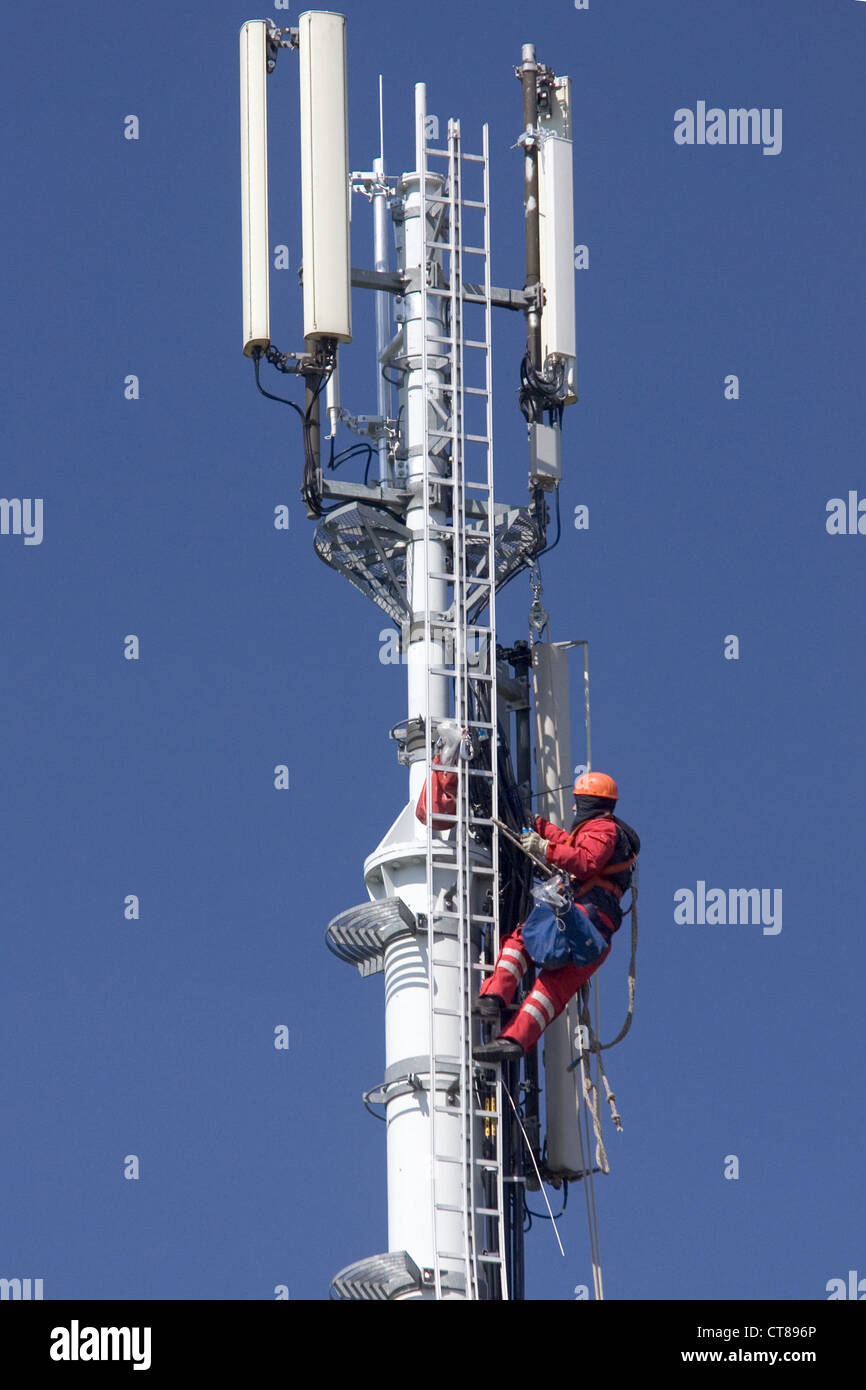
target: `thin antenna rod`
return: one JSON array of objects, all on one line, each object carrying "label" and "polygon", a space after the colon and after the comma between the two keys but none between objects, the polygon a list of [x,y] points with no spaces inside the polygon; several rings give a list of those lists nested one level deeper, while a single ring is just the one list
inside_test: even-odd
[{"label": "thin antenna rod", "polygon": [[379,75],[379,115],[380,137],[380,148],[379,157],[384,168],[384,145],[383,122],[383,77],[381,73]]}]

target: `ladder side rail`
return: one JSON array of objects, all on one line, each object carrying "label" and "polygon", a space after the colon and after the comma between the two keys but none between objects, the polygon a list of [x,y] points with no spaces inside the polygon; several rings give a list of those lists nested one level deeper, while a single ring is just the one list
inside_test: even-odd
[{"label": "ladder side rail", "polygon": [[[494,870],[492,901],[494,960],[499,957],[500,941],[499,848],[498,707],[496,672],[495,530],[493,511],[494,491],[493,407],[492,402],[492,332],[489,129],[486,122],[482,129],[482,158],[484,239],[483,237],[485,339],[488,345],[485,356],[486,376],[486,413],[488,505],[488,576],[490,580],[488,608],[487,670],[493,677],[490,683],[490,716],[493,727],[491,749],[491,816],[494,821],[491,836],[491,864]],[[509,1295],[506,1242],[504,1175],[504,1128],[501,1118],[496,1126],[496,1168],[497,1205],[499,1213],[499,1250],[501,1257],[501,1298],[508,1301]],[[501,1068],[496,1085],[496,1109],[501,1117],[505,1111]]]},{"label": "ladder side rail", "polygon": [[[449,194],[451,350],[451,446],[454,507],[453,512],[454,627],[455,713],[460,727],[467,727],[470,712],[466,654],[466,567],[465,428],[462,350],[463,333],[460,123],[450,119],[448,134],[449,162]],[[467,984],[468,943],[471,935],[472,887],[469,832],[471,823],[470,778],[461,773],[456,839],[457,877],[459,991],[460,1007],[460,1086],[463,1228],[465,1264],[472,1297],[478,1299],[474,1189],[475,1183],[473,1137],[474,1133],[470,1013],[471,999]]]},{"label": "ladder side rail", "polygon": [[421,355],[424,404],[423,415],[423,463],[422,468],[423,506],[424,624],[424,639],[426,655],[424,724],[427,800],[425,848],[426,858],[427,948],[429,1052],[429,1113],[431,1218],[433,1241],[433,1267],[435,1298],[442,1300],[442,1273],[439,1249],[437,1178],[437,1101],[434,936],[433,924],[434,898],[433,819],[431,712],[432,708],[431,673],[432,640],[430,578],[430,548],[431,526],[430,508],[429,423],[426,403],[429,362],[427,335],[429,305],[427,292],[430,251],[427,210],[426,89],[423,99],[416,99],[416,147],[419,157],[420,280],[421,302]]}]

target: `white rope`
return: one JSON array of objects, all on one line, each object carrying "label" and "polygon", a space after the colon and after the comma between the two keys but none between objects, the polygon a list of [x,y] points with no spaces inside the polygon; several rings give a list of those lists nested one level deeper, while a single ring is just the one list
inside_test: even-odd
[{"label": "white rope", "polygon": [[[596,1300],[603,1300],[604,1296],[603,1292],[601,1260],[597,1210],[594,1186],[594,1174],[591,1160],[586,1171],[585,1185],[587,1190],[588,1222],[590,1245],[590,1254],[592,1263],[594,1292]],[[586,1136],[587,1151],[589,1147],[589,1103],[584,1095],[585,1102],[583,1118]],[[584,1073],[585,1064],[582,1057],[580,1064],[582,1084],[586,1088],[587,1078]],[[606,1166],[603,1171],[610,1171]]]},{"label": "white rope", "polygon": [[[610,1166],[602,1137],[601,1090],[603,1085],[613,1124],[622,1133],[621,1117],[616,1108],[615,1095],[608,1082],[601,1055],[602,1051],[614,1046],[627,1035],[633,1020],[636,991],[636,957],[638,938],[638,873],[636,864],[632,883],[632,904],[624,915],[632,916],[630,963],[628,971],[628,1004],[625,1022],[616,1037],[606,1045],[600,1042],[601,1031],[598,980],[595,976],[595,1031],[592,1027],[589,1010],[590,984],[584,985],[577,996],[578,1019],[579,1029],[586,1028],[588,1046],[584,1050],[581,1040],[578,1059],[574,1055],[574,1039],[569,1029],[569,1035],[572,1059],[568,1070],[573,1071],[579,1067],[580,1091],[576,1098],[578,1135],[583,1173],[595,1299],[604,1299],[597,1208],[595,1198],[593,1164],[589,1157],[591,1145],[589,1123],[591,1115],[595,1148],[595,1163],[604,1174],[610,1173]],[[592,1053],[597,1057],[598,1084],[593,1083],[591,1072]],[[590,1060],[588,1067],[585,1060],[587,1053]]]},{"label": "white rope", "polygon": [[630,1029],[633,1020],[636,991],[636,956],[638,941],[638,918],[637,907],[639,880],[639,865],[636,863],[631,885],[632,901],[631,905],[623,915],[631,915],[631,949],[628,973],[628,1005],[626,1019],[619,1033],[611,1042],[602,1044],[597,1036],[591,1036],[591,1051],[598,1052],[613,1047],[625,1038]]},{"label": "white rope", "polygon": [[[580,1090],[576,1097],[578,1134],[581,1164],[584,1176],[584,1189],[593,1277],[594,1295],[597,1300],[604,1299],[597,1211],[594,1186],[593,1161],[590,1156],[589,1111],[593,1113],[593,1125],[597,1143],[596,1158],[602,1149],[600,1127],[591,1098],[592,1083],[587,1071],[585,1059],[586,1052],[581,1044],[578,1058],[574,1059],[574,1036],[569,1029],[569,1038],[572,1057],[571,1071],[579,1066]],[[604,1155],[603,1171],[609,1171],[606,1155]],[[579,1020],[580,1016],[580,1005],[586,1002],[579,996]],[[588,991],[586,985],[581,995]]]},{"label": "white rope", "polygon": [[503,1083],[502,1089],[508,1097],[533,1163],[541,1192],[547,1207],[561,1255],[565,1257],[565,1252],[561,1241],[556,1223],[541,1177],[530,1142],[523,1126],[515,1103],[510,1093]]}]

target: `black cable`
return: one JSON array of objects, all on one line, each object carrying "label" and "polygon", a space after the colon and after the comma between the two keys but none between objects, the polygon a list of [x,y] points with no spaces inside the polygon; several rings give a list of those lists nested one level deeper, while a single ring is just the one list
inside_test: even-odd
[{"label": "black cable", "polygon": [[326,370],[319,373],[318,385],[312,394],[303,415],[303,436],[305,461],[301,495],[308,509],[317,518],[323,516],[334,507],[327,509],[322,506],[322,498],[315,485],[316,463],[312,448],[311,427],[313,408],[336,366],[336,355],[331,358]]},{"label": "black cable", "polygon": [[374,452],[372,447],[369,443],[363,442],[359,442],[342,451],[335,456],[333,450],[333,440],[332,447],[331,457],[328,464],[329,469],[336,469],[353,457],[357,456],[361,452],[366,452],[368,457]]},{"label": "black cable", "polygon": [[551,1220],[557,1220],[563,1215],[567,1207],[568,1193],[568,1180],[564,1180],[564,1186],[563,1203],[560,1212],[552,1216],[550,1214],[531,1211],[526,1202],[525,1192],[524,1194],[524,1205],[526,1213],[532,1218]]},{"label": "black cable", "polygon": [[288,405],[298,413],[303,421],[304,419],[304,412],[296,403],[286,398],[277,396],[265,390],[260,381],[260,364],[262,353],[257,353],[253,358],[254,371],[257,386],[260,392],[268,398]]},{"label": "black cable", "polygon": [[520,372],[520,386],[518,392],[518,402],[525,419],[530,423],[541,421],[545,409],[552,411],[560,408],[565,398],[565,387],[566,371],[564,362],[555,362],[552,379],[535,368],[526,353],[521,361]]},{"label": "black cable", "polygon": [[558,485],[555,489],[556,505],[556,516],[557,528],[556,539],[535,555],[534,559],[536,561],[554,549],[561,539],[560,489]]},{"label": "black cable", "polygon": [[288,405],[300,416],[302,423],[304,458],[304,470],[301,491],[302,499],[316,517],[321,517],[334,510],[338,503],[328,508],[322,507],[322,499],[315,489],[315,460],[313,455],[310,428],[312,416],[312,409],[333,372],[336,365],[335,356],[330,362],[326,370],[321,373],[318,385],[305,410],[295,402],[267,391],[260,383],[260,363],[263,353],[258,351],[253,357],[254,373],[258,390],[267,398]]}]

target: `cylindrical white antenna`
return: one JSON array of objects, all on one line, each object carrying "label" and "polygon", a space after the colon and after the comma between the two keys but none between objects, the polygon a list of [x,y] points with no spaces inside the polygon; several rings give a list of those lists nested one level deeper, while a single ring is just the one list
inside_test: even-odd
[{"label": "cylindrical white antenna", "polygon": [[380,72],[379,77],[379,115],[380,145],[379,158],[384,167],[384,137],[383,114],[383,76]]},{"label": "cylindrical white antenna", "polygon": [[416,149],[415,166],[417,170],[424,166],[424,146],[426,131],[426,83],[415,83],[415,119]]},{"label": "cylindrical white antenna", "polygon": [[266,21],[249,21],[240,30],[240,75],[243,292],[243,351],[248,356],[270,345],[269,320],[269,278],[266,87],[267,27]]},{"label": "cylindrical white antenna", "polygon": [[351,282],[349,212],[349,176],[346,67],[346,17],[326,11],[309,11],[299,15],[300,97],[304,318],[304,336],[308,339],[327,338],[351,342]]},{"label": "cylindrical white antenna", "polygon": [[327,380],[325,389],[326,403],[326,408],[330,424],[330,430],[327,437],[333,439],[336,435],[341,412],[340,379],[339,357],[337,356],[333,370]]}]

